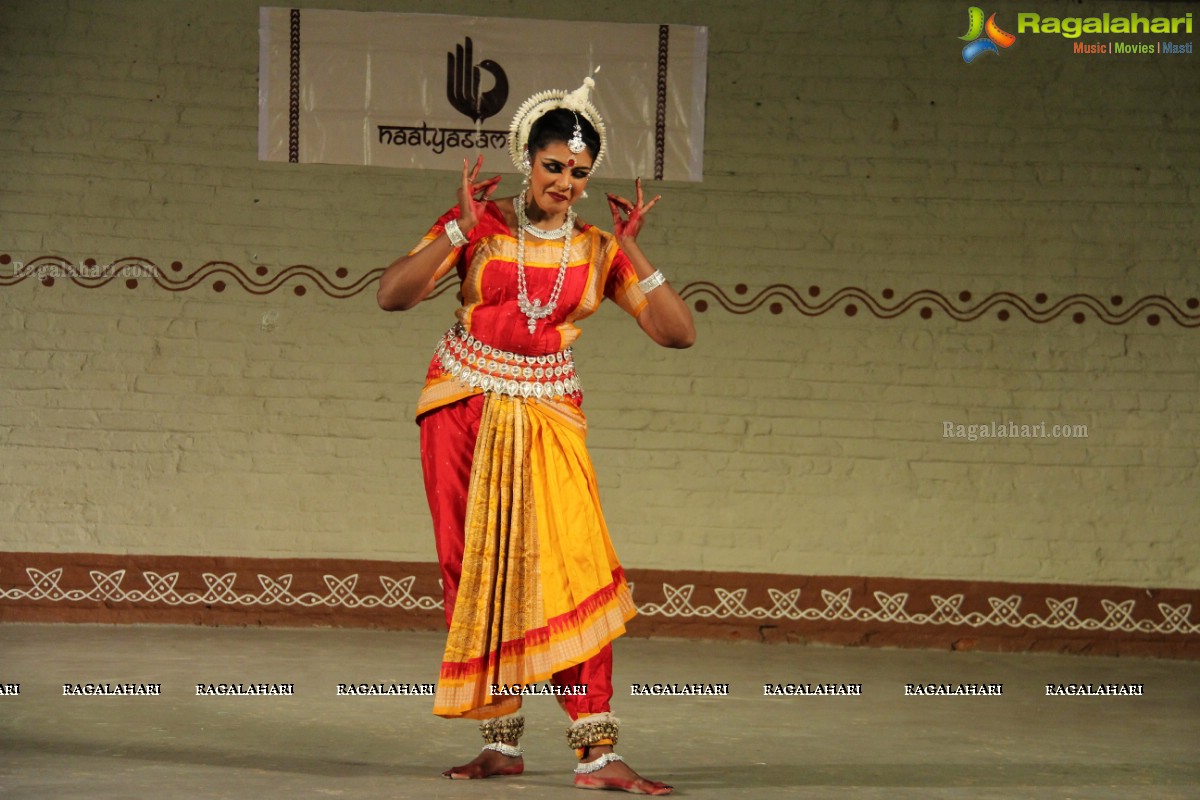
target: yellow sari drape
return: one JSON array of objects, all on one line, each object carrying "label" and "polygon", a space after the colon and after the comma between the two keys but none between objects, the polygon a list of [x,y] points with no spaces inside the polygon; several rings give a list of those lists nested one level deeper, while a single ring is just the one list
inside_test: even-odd
[{"label": "yellow sari drape", "polygon": [[492,685],[534,684],[567,667],[590,658],[625,631],[625,624],[636,612],[602,515],[594,471],[585,446],[586,426],[581,412],[573,405],[489,394],[485,399],[468,498],[462,575],[438,684],[434,713],[446,717],[490,718],[513,712],[520,706],[520,696],[493,696]]}]

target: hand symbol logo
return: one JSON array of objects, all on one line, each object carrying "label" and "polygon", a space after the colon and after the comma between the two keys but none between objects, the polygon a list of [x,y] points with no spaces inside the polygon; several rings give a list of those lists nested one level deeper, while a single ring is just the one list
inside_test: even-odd
[{"label": "hand symbol logo", "polygon": [[[500,111],[506,103],[509,89],[507,76],[502,67],[493,60],[485,59],[477,65],[473,64],[473,43],[471,37],[465,37],[465,45],[456,45],[454,53],[447,53],[447,97],[452,107],[477,122],[481,122]],[[493,76],[494,84],[492,88],[480,94],[481,70],[486,70]]]}]

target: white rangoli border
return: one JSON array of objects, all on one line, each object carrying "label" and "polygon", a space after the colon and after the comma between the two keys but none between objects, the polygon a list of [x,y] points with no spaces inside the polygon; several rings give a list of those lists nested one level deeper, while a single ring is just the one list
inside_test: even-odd
[{"label": "white rangoli border", "polygon": [[[661,599],[638,603],[638,613],[650,617],[711,620],[882,622],[918,626],[957,626],[1070,631],[1192,635],[1200,632],[1200,623],[1191,621],[1192,604],[1156,603],[1160,618],[1137,614],[1137,601],[1102,599],[1103,618],[1079,617],[1077,597],[1045,598],[1046,613],[1022,611],[1023,598],[1018,594],[987,598],[990,611],[963,612],[964,594],[929,595],[932,612],[910,612],[908,592],[872,592],[874,606],[867,600],[856,603],[850,587],[840,591],[820,590],[820,603],[802,606],[800,589],[766,589],[772,605],[747,607],[748,589],[714,589],[716,604],[694,604],[695,584],[675,586],[663,582]],[[274,606],[296,608],[391,609],[409,611],[431,611],[443,608],[441,598],[413,593],[417,576],[396,577],[378,576],[382,592],[359,591],[359,574],[323,576],[326,592],[292,592],[293,575],[287,574],[276,577],[255,573],[261,592],[246,592],[235,589],[238,573],[202,573],[204,591],[178,591],[179,573],[140,572],[146,588],[126,588],[127,570],[90,570],[91,588],[61,588],[64,567],[47,570],[27,568],[29,587],[0,588],[0,601],[51,602],[155,603],[170,606]]]}]

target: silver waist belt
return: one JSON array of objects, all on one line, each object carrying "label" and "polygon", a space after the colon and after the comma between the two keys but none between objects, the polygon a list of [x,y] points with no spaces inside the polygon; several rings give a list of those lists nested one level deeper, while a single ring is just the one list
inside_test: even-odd
[{"label": "silver waist belt", "polygon": [[575,370],[571,347],[548,355],[528,356],[510,352],[482,343],[464,330],[461,324],[457,324],[442,337],[436,350],[436,356],[445,371],[463,384],[488,392],[521,397],[551,398],[578,393],[581,389]]}]

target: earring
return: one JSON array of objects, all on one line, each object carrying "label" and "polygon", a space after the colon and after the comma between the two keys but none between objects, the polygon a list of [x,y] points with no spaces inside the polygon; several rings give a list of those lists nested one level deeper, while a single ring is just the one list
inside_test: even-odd
[{"label": "earring", "polygon": [[532,166],[530,157],[528,151],[526,151],[520,169],[523,175],[522,188],[525,189],[530,186],[530,178],[532,170]]}]

